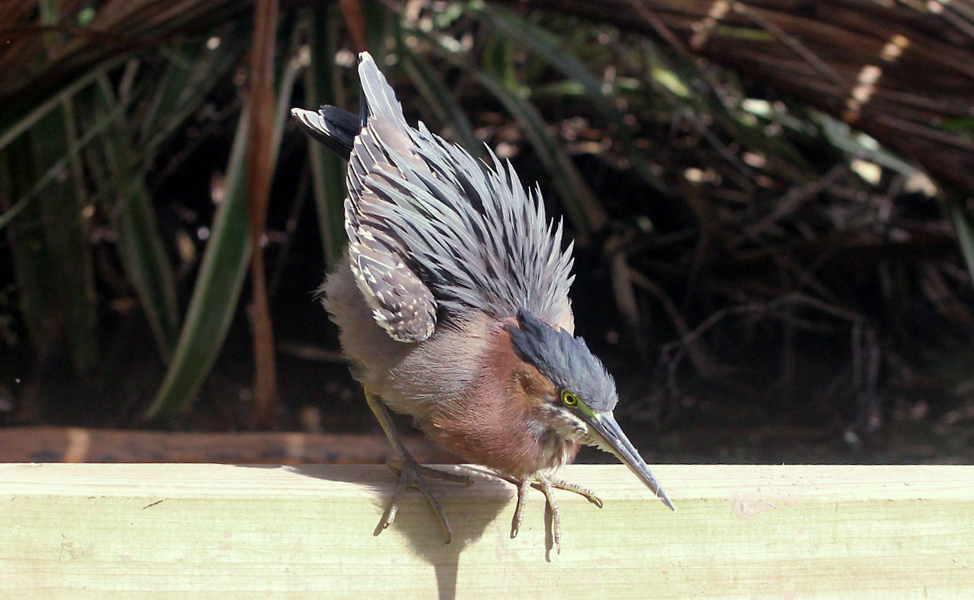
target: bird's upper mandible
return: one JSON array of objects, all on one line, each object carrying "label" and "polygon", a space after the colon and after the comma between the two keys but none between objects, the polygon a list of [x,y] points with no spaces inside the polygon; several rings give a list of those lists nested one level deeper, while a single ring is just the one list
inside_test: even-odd
[{"label": "bird's upper mandible", "polygon": [[354,139],[347,172],[348,196],[345,209],[351,269],[377,321],[392,338],[405,342],[423,341],[433,333],[437,319],[479,310],[498,320],[513,318],[523,308],[544,321],[571,329],[571,312],[568,291],[572,281],[571,247],[561,251],[562,228],[547,221],[539,193],[526,191],[511,167],[491,153],[492,166],[485,165],[460,148],[431,133],[420,121],[416,130],[408,125],[391,87],[369,54],[361,53],[359,68],[362,90],[361,130]]}]

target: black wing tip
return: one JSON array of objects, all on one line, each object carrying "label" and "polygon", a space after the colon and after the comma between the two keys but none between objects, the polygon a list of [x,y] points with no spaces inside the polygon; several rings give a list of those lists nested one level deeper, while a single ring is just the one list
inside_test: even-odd
[{"label": "black wing tip", "polygon": [[306,134],[319,142],[326,143],[331,137],[330,133],[324,125],[322,118],[317,112],[295,107],[291,109],[290,113],[292,117]]},{"label": "black wing tip", "polygon": [[293,107],[290,111],[291,116],[301,124],[307,127],[317,128],[314,124],[316,117],[316,113],[312,111],[296,107]]},{"label": "black wing tip", "polygon": [[299,108],[292,108],[290,112],[292,116],[305,133],[345,160],[349,160],[354,145],[354,141],[361,128],[361,120],[359,116],[333,106],[324,105],[316,112]]}]

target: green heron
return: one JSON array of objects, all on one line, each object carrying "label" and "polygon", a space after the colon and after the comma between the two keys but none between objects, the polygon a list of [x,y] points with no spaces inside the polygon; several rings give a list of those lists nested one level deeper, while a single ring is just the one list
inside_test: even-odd
[{"label": "green heron", "polygon": [[348,161],[345,227],[349,240],[344,260],[322,286],[325,307],[340,330],[341,343],[372,409],[398,456],[399,479],[390,503],[375,531],[376,536],[393,522],[405,488],[416,486],[442,521],[448,543],[452,532],[443,510],[425,482],[425,477],[470,483],[471,479],[419,465],[403,445],[389,411],[409,416],[430,439],[468,462],[487,467],[519,488],[511,536],[517,535],[529,486],[541,489],[553,516],[553,542],[560,544],[559,514],[553,487],[579,493],[601,508],[601,502],[592,492],[554,477],[557,469],[572,461],[583,443],[613,453],[672,510],[673,506],[612,415],[618,400],[615,382],[581,338],[573,337],[574,322],[568,292],[573,280],[571,248],[561,250],[562,226],[547,221],[539,192],[524,189],[512,167],[490,152],[491,166],[429,131],[421,121],[416,130],[408,125],[394,92],[368,53],[361,53],[358,67],[362,91],[360,116],[329,105],[316,112],[292,108],[292,114],[309,135]]}]

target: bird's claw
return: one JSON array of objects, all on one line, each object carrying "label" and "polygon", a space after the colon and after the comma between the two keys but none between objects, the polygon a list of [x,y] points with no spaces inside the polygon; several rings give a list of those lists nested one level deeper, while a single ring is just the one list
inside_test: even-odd
[{"label": "bird's claw", "polygon": [[570,491],[579,494],[602,509],[603,503],[591,490],[563,480],[550,478],[542,475],[529,476],[521,480],[501,475],[502,477],[518,487],[518,498],[512,523],[511,538],[516,538],[522,523],[528,488],[533,487],[542,492],[546,499],[547,507],[550,511],[552,530],[552,542],[558,553],[560,553],[560,511],[553,492],[554,488]]},{"label": "bird's claw", "polygon": [[412,460],[405,460],[401,463],[394,461],[388,464],[389,468],[399,474],[399,479],[389,504],[374,532],[376,536],[391,525],[395,520],[402,497],[406,488],[411,486],[418,488],[439,518],[444,528],[445,538],[445,543],[449,544],[452,539],[452,529],[442,507],[433,495],[426,482],[426,478],[430,478],[470,485],[474,482],[470,477],[442,471],[423,466]]},{"label": "bird's claw", "polygon": [[[552,487],[575,493],[580,495],[587,499],[587,500],[601,509],[603,507],[603,503],[599,497],[592,491],[588,489],[561,479],[552,479],[550,480]],[[538,485],[535,489],[541,489]]]},{"label": "bird's claw", "polygon": [[546,499],[547,507],[550,511],[552,528],[552,542],[558,553],[560,553],[560,511],[553,492],[554,488],[570,491],[579,494],[600,508],[604,505],[602,501],[590,490],[563,480],[550,478],[542,475],[529,476],[521,480],[501,475],[502,477],[518,487],[518,497],[511,529],[511,538],[515,538],[519,531],[523,518],[524,508],[528,490],[531,486],[542,492]]}]

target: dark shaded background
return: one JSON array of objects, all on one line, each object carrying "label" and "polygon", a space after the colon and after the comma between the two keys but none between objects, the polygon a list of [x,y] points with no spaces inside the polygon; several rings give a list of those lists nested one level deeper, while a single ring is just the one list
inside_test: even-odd
[{"label": "dark shaded background", "polygon": [[[732,14],[709,26],[701,4],[631,3],[599,16],[572,2],[548,3],[545,10],[513,12],[492,4],[486,11],[450,3],[364,3],[346,9],[285,3],[280,17],[277,65],[283,65],[310,41],[301,19],[325,19],[339,51],[331,89],[342,106],[357,107],[352,52],[361,36],[384,62],[408,117],[456,139],[465,123],[444,120],[406,59],[407,47],[428,63],[436,83],[468,117],[473,135],[512,161],[525,184],[538,181],[550,216],[563,219],[575,246],[577,279],[571,292],[578,330],[619,381],[619,420],[650,462],[970,462],[974,453],[974,369],[970,357],[974,293],[955,227],[970,220],[969,168],[974,73],[956,61],[972,57],[972,30],[899,4],[887,8],[838,2],[799,10],[779,2],[754,3],[756,14]],[[251,431],[253,364],[248,283],[239,304],[226,300],[234,317],[213,369],[189,406],[175,417],[143,419],[167,369],[119,257],[110,210],[96,202],[84,249],[93,264],[98,358],[94,368],[80,373],[63,319],[71,298],[52,301],[45,309],[43,340],[30,327],[17,253],[39,222],[20,216],[0,231],[0,423],[7,428],[37,425],[199,432]],[[273,430],[380,434],[340,356],[336,333],[313,294],[327,269],[304,136],[288,122],[281,145],[268,210],[265,258],[276,353],[278,403]],[[247,37],[243,34],[240,54],[152,155],[142,175],[173,270],[181,314],[189,302],[225,175],[241,106],[247,103]],[[9,109],[0,132],[82,74],[118,56],[141,61],[140,77],[151,78],[173,48],[202,43],[254,19],[247,6],[199,2],[195,19],[174,23],[162,13],[142,17],[156,32],[133,47],[120,20],[110,32],[110,51],[36,57],[49,68],[32,79],[11,77],[0,95]],[[564,197],[564,176],[530,135],[530,126],[484,80],[500,80],[526,98],[597,203],[604,220],[579,221]],[[96,1],[60,17],[61,28],[41,29],[45,17],[32,2],[10,10],[0,32],[15,43],[0,52],[0,65],[27,54],[25,33],[55,35],[57,49],[79,38],[78,11],[107,8]],[[851,114],[848,101],[861,74],[895,35],[912,36],[901,61],[880,61],[886,70],[872,98]],[[605,99],[586,93],[544,49],[545,42],[573,57],[605,88]],[[26,185],[15,180],[16,145],[0,153],[7,166],[0,211],[9,210]],[[458,60],[421,35],[426,29],[470,46]],[[830,26],[833,36],[862,36],[861,45],[833,50],[813,24]],[[288,104],[308,107],[308,79],[300,79]],[[93,166],[83,163],[79,184],[97,192]],[[122,86],[121,67],[107,71],[111,85]],[[876,147],[856,129],[866,130],[886,146]],[[621,125],[598,102],[610,102]],[[710,40],[693,37],[710,26]],[[594,452],[581,460],[606,459]]]}]

